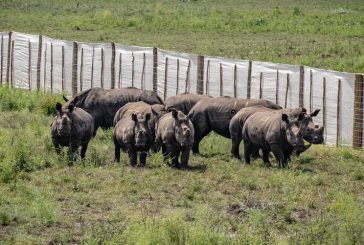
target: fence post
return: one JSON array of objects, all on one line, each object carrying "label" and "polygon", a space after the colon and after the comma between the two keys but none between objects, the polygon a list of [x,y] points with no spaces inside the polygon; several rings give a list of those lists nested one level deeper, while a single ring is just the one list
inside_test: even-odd
[{"label": "fence post", "polygon": [[47,43],[45,43],[44,59],[44,63],[43,78],[43,90],[45,93],[46,89],[46,74],[47,68],[46,70],[47,62]]},{"label": "fence post", "polygon": [[177,63],[176,78],[176,86],[177,84],[176,89],[176,95],[178,95],[179,89],[179,65],[180,67],[179,63],[179,59],[177,59]]},{"label": "fence post", "polygon": [[120,53],[119,56],[119,68],[118,83],[118,88],[121,88],[122,86],[122,53]]},{"label": "fence post", "polygon": [[278,106],[279,102],[279,71],[277,68],[276,77],[276,96],[275,94],[276,99],[276,103]]},{"label": "fence post", "polygon": [[80,81],[80,91],[83,91],[83,53],[84,49],[82,48],[81,49],[80,65],[80,73],[79,77]]},{"label": "fence post", "polygon": [[12,42],[11,44],[12,38],[12,33],[10,30],[9,34],[8,47],[7,64],[7,65],[6,82],[8,86],[10,83],[10,67],[11,59],[12,53],[11,55],[11,50]]},{"label": "fence post", "polygon": [[309,102],[310,106],[309,104],[310,110],[311,113],[313,109],[312,101],[313,99],[313,89],[312,91],[313,85],[313,79],[312,70],[310,70],[310,98],[309,96],[310,104]]},{"label": "fence post", "polygon": [[100,76],[101,74],[100,80],[101,84],[101,88],[104,88],[104,48],[101,48],[101,72]]},{"label": "fence post", "polygon": [[288,98],[288,94],[290,79],[289,73],[287,73],[286,87],[285,98],[285,108],[287,108]]},{"label": "fence post", "polygon": [[221,62],[220,65],[220,96],[223,96],[224,92],[223,94],[223,68]]},{"label": "fence post", "polygon": [[185,89],[186,94],[188,92],[189,94],[190,90],[190,71],[191,61],[189,58],[188,66],[187,67],[186,74]]},{"label": "fence post", "polygon": [[111,44],[112,49],[111,66],[111,89],[114,89],[115,87],[115,44],[113,41]]},{"label": "fence post", "polygon": [[304,104],[304,66],[300,66],[299,88],[299,107],[301,107],[302,108]]},{"label": "fence post", "polygon": [[263,97],[263,72],[261,72],[260,75],[260,89],[259,93],[260,91],[259,95],[259,99],[262,99]]},{"label": "fence post", "polygon": [[359,74],[355,75],[354,106],[354,114],[353,123],[354,121],[353,130],[353,148],[360,148],[362,147],[363,127],[363,87],[364,89],[363,82],[363,75]]},{"label": "fence post", "polygon": [[208,59],[207,62],[206,74],[206,78],[205,91],[206,95],[209,95],[209,84],[210,68],[210,59]]},{"label": "fence post", "polygon": [[197,94],[204,94],[203,88],[204,76],[204,56],[198,56],[197,73]]},{"label": "fence post", "polygon": [[[322,95],[323,103],[323,127],[326,128],[327,128],[326,125],[326,79],[327,78],[323,77],[323,97]],[[327,130],[324,131],[325,135],[325,137],[327,134]],[[325,138],[324,142],[326,141],[326,137]]]},{"label": "fence post", "polygon": [[153,50],[153,91],[157,93],[157,76],[158,60],[158,53],[157,48],[154,47]]},{"label": "fence post", "polygon": [[11,85],[10,83],[11,87],[14,87],[14,40],[12,40],[11,45]]},{"label": "fence post", "polygon": [[133,51],[132,53],[132,75],[131,73],[132,77],[131,79],[132,85],[133,88],[134,86],[134,79],[135,73],[134,75],[135,71],[135,63],[134,65],[135,59]]},{"label": "fence post", "polygon": [[234,89],[234,98],[238,97],[237,96],[237,66],[235,63],[234,68],[234,73],[233,77],[234,81],[232,82],[234,82],[233,87],[234,85],[233,91]]},{"label": "fence post", "polygon": [[143,55],[143,63],[141,77],[141,89],[145,89],[145,70],[146,60],[146,56],[144,52]]},{"label": "fence post", "polygon": [[251,97],[251,89],[252,73],[252,61],[249,61],[248,71],[247,86],[247,99],[250,99]]},{"label": "fence post", "polygon": [[168,57],[166,57],[165,60],[165,74],[164,89],[164,101],[166,100],[167,96],[167,90],[168,74]]},{"label": "fence post", "polygon": [[78,52],[78,44],[77,42],[73,42],[73,51],[72,68],[72,93],[74,97],[77,93],[77,70]]},{"label": "fence post", "polygon": [[0,56],[1,60],[0,58],[0,84],[4,83],[3,82],[3,60],[4,54],[3,49],[4,49],[3,45],[4,47],[3,42],[4,42],[3,35],[1,35],[1,41]]},{"label": "fence post", "polygon": [[28,41],[28,86],[29,92],[32,88],[31,81],[31,61],[32,57],[31,52],[31,43],[29,39]]},{"label": "fence post", "polygon": [[37,89],[39,92],[40,88],[40,76],[41,70],[40,72],[41,68],[41,59],[42,45],[42,41],[43,39],[41,35],[39,37],[38,45],[38,49],[37,66]]},{"label": "fence post", "polygon": [[337,100],[337,120],[336,137],[336,147],[338,147],[340,139],[340,126],[341,128],[340,122],[341,98],[341,79],[339,79],[338,82]]},{"label": "fence post", "polygon": [[94,82],[94,61],[95,51],[95,47],[93,47],[92,59],[91,68],[91,88],[93,88]]},{"label": "fence post", "polygon": [[64,82],[65,74],[65,60],[64,55],[65,57],[64,52],[64,47],[62,44],[62,82],[61,80],[62,84],[62,93],[64,92],[65,88],[65,80]]},{"label": "fence post", "polygon": [[51,87],[51,93],[53,93],[53,61],[54,63],[53,58],[53,43],[51,43],[51,69],[50,71],[51,75],[50,73],[51,79],[50,77]]}]

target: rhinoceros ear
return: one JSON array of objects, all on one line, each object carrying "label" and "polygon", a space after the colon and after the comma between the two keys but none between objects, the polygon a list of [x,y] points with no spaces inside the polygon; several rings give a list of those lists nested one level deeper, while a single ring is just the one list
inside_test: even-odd
[{"label": "rhinoceros ear", "polygon": [[298,117],[298,121],[300,121],[304,119],[305,117],[305,113],[303,112],[304,113],[300,113]]},{"label": "rhinoceros ear", "polygon": [[320,111],[320,109],[316,109],[313,113],[310,114],[311,117],[316,117]]},{"label": "rhinoceros ear", "polygon": [[69,112],[72,113],[74,109],[75,105],[72,103],[70,103],[68,107]]},{"label": "rhinoceros ear", "polygon": [[178,117],[178,112],[174,109],[170,109],[172,113],[172,115],[176,120]]},{"label": "rhinoceros ear", "polygon": [[131,116],[132,120],[136,122],[138,121],[137,114],[136,113],[132,113]]},{"label": "rhinoceros ear", "polygon": [[289,123],[288,116],[288,115],[283,113],[282,116],[282,121],[287,122],[285,123]]},{"label": "rhinoceros ear", "polygon": [[146,121],[149,121],[151,118],[151,114],[150,113],[146,113],[145,118]]},{"label": "rhinoceros ear", "polygon": [[58,102],[57,102],[55,107],[58,112],[61,112],[62,108],[62,105]]}]

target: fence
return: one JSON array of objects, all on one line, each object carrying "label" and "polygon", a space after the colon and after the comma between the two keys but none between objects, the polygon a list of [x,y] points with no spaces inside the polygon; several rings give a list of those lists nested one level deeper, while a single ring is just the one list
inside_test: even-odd
[{"label": "fence", "polygon": [[172,52],[155,48],[128,46],[111,43],[93,43],[73,42],[53,39],[43,36],[25,34],[14,32],[2,32],[0,43],[0,84],[6,84],[10,86],[32,90],[43,90],[73,94],[92,87],[117,88],[132,86],[144,89],[155,90],[163,99],[184,92],[188,92],[220,96],[225,95],[241,98],[256,98],[267,99],[285,107],[292,108],[300,106],[305,107],[310,111],[322,109],[315,121],[325,127],[325,143],[331,145],[348,145],[356,148],[363,147],[363,74],[357,74],[323,70],[309,67],[242,60],[237,60]]}]

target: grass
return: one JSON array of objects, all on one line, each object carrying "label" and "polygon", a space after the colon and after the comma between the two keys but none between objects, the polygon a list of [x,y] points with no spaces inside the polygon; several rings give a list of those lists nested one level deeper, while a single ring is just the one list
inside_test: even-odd
[{"label": "grass", "polygon": [[51,0],[44,1],[34,0],[5,0],[0,3],[0,31],[15,31],[45,35],[56,38],[81,41],[104,42],[116,42],[128,45],[151,46],[169,50],[207,55],[305,65],[319,68],[362,73],[364,69],[364,8],[361,0],[341,1],[337,0],[323,1],[293,1],[284,0],[276,1],[270,0],[260,3],[253,1],[232,0],[228,1],[208,0],[187,1],[151,0],[100,1],[70,0],[57,1]]},{"label": "grass", "polygon": [[[162,163],[161,153],[149,157],[146,168],[133,168],[129,166],[127,157],[123,153],[121,164],[113,162],[113,144],[111,138],[111,130],[99,131],[95,139],[91,141],[86,159],[77,161],[74,166],[68,166],[66,150],[61,156],[56,155],[50,140],[50,124],[54,116],[41,108],[48,102],[49,108],[57,101],[62,101],[59,96],[0,87],[0,94],[13,94],[0,100],[1,115],[0,120],[0,194],[0,240],[5,244],[61,243],[112,244],[221,244],[301,243],[305,244],[320,243],[360,244],[364,242],[364,152],[347,148],[333,148],[322,146],[313,146],[309,151],[298,158],[294,158],[288,169],[266,168],[258,159],[250,166],[231,158],[229,153],[230,141],[213,134],[202,141],[201,151],[205,156],[192,156],[189,171],[174,170]],[[7,107],[13,97],[21,98],[19,102],[24,108],[19,106]],[[33,101],[36,106],[27,107]]]}]

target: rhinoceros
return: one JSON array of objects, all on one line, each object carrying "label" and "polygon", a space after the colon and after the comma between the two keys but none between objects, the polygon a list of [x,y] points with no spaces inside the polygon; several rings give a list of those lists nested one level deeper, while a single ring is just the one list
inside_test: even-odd
[{"label": "rhinoceros", "polygon": [[57,115],[55,119],[51,125],[51,135],[52,141],[58,155],[60,152],[62,147],[67,146],[69,147],[70,156],[72,161],[75,160],[75,154],[79,146],[81,146],[81,158],[84,158],[87,150],[88,144],[93,135],[94,129],[94,120],[92,116],[87,112],[80,108],[75,107],[73,103],[71,103],[66,107],[62,107],[61,103],[57,103],[56,106]]},{"label": "rhinoceros", "polygon": [[268,108],[275,109],[281,109],[281,107],[267,100],[253,99],[240,99],[234,98],[227,96],[211,98],[206,98],[202,99],[194,105],[190,112],[194,114],[190,116],[195,129],[195,134],[194,143],[192,149],[194,154],[199,154],[199,144],[202,139],[208,134],[212,131],[214,131],[218,134],[226,138],[230,138],[229,124],[231,119],[236,113],[238,111],[243,108],[252,106],[261,105]]},{"label": "rhinoceros", "polygon": [[300,126],[300,122],[304,117],[303,113],[298,116],[300,117],[291,119],[286,113],[266,112],[256,112],[247,118],[243,127],[242,132],[244,143],[244,155],[246,164],[250,164],[250,158],[253,149],[261,149],[263,153],[263,160],[266,165],[270,165],[269,158],[269,152],[272,151],[280,167],[285,167],[292,151],[292,147],[297,149],[301,149],[305,147],[303,138],[302,129]]},{"label": "rhinoceros", "polygon": [[115,148],[115,161],[120,162],[120,149],[128,153],[130,164],[131,166],[135,166],[137,163],[137,152],[141,152],[140,155],[140,163],[143,167],[146,163],[147,153],[151,147],[154,142],[154,138],[150,129],[148,123],[151,117],[150,112],[143,115],[139,113],[132,113],[120,119],[116,124],[114,128],[113,135],[114,142]]},{"label": "rhinoceros", "polygon": [[[230,121],[229,128],[231,136],[232,144],[231,152],[234,158],[240,159],[239,150],[239,146],[242,139],[242,129],[246,120],[252,115],[256,112],[273,111],[277,113],[286,113],[291,119],[295,117],[298,118],[301,113],[304,113],[304,118],[299,122],[302,128],[303,138],[310,143],[315,144],[321,144],[323,141],[323,127],[319,127],[313,123],[312,117],[316,117],[320,110],[315,110],[313,113],[307,114],[305,108],[297,108],[292,110],[288,109],[274,110],[261,106],[250,107],[241,109]],[[299,154],[300,152],[296,152]]]},{"label": "rhinoceros", "polygon": [[155,115],[161,115],[167,113],[163,104],[156,104],[152,105],[148,104],[143,101],[138,101],[140,102],[130,102],[125,105],[119,109],[116,113],[113,121],[113,125],[115,126],[119,120],[134,113],[138,113],[142,115],[144,115],[148,113],[151,114],[151,118],[148,122],[149,127],[151,130],[154,137],[155,135],[155,123],[157,122],[158,118],[159,117]]},{"label": "rhinoceros", "polygon": [[182,111],[185,115],[187,115],[193,106],[199,101],[204,98],[213,98],[211,97],[212,96],[189,93],[185,93],[174,96],[168,97],[166,101],[165,102],[165,107],[167,111],[171,108]]},{"label": "rhinoceros", "polygon": [[[192,123],[190,119],[193,114],[190,114],[187,116],[180,111],[176,111],[175,109],[170,109],[171,111],[160,118],[157,123],[156,135],[156,139],[157,145],[162,145],[162,150],[165,160],[169,157],[172,159],[172,166],[178,168],[188,168],[188,163],[190,151],[192,146],[195,132]],[[179,163],[179,157],[181,153],[181,166]]]},{"label": "rhinoceros", "polygon": [[[150,105],[157,104],[163,104],[163,101],[155,92],[147,90],[143,90],[132,87],[116,89],[110,89],[94,88],[83,91],[77,94],[73,99],[68,102],[74,103],[78,107],[83,109],[89,113],[94,117],[95,123],[94,135],[99,127],[108,128],[113,126],[113,120],[115,115],[118,110],[128,102],[132,102],[143,101]],[[67,98],[63,98],[67,101]]]}]

